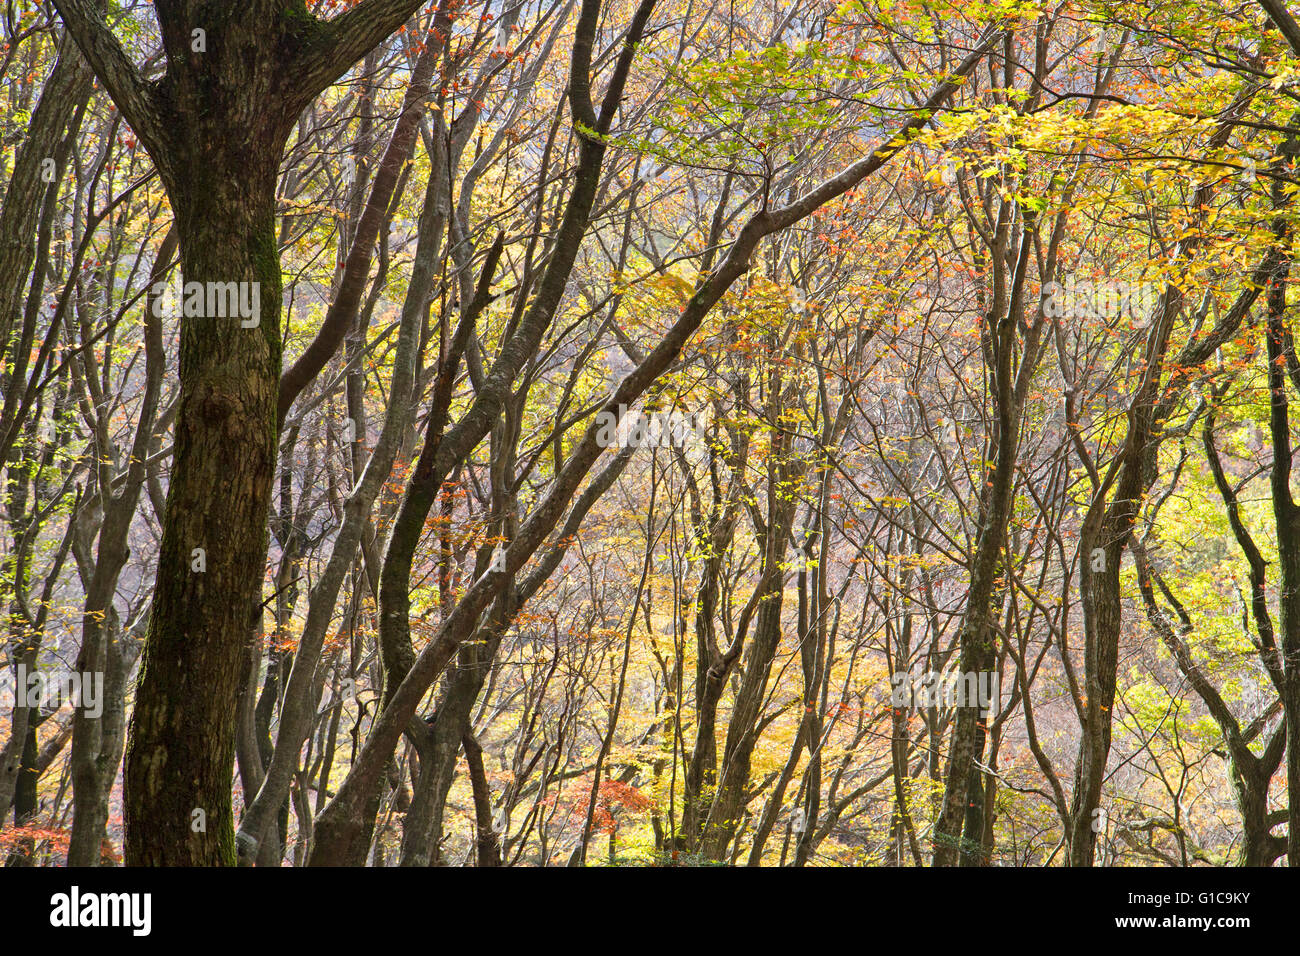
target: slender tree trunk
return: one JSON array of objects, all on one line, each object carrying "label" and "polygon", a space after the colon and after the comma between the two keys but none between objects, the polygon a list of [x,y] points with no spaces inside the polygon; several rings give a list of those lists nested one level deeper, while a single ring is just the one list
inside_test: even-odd
[{"label": "slender tree trunk", "polygon": [[491,808],[491,793],[484,766],[482,750],[473,734],[466,733],[463,741],[475,808],[476,832],[476,864],[480,867],[500,867],[502,863],[500,840],[495,830]]},{"label": "slender tree trunk", "polygon": [[[988,468],[978,511],[979,527],[970,567],[970,581],[960,635],[959,683],[991,671],[995,659],[994,596],[1002,566],[1007,526],[1011,515],[1013,482],[1019,445],[1020,409],[1012,379],[1017,327],[1023,318],[1020,295],[1032,240],[1028,232],[1021,233],[1015,273],[1008,279],[1005,264],[1010,211],[1004,206],[995,241],[989,253],[994,291],[986,323],[986,357],[994,398],[996,429],[991,440],[993,465]],[[977,764],[984,752],[986,728],[979,703],[965,700],[957,706],[942,808],[935,826],[933,866],[950,866],[977,858],[982,829],[979,807],[982,803],[982,776]]]}]

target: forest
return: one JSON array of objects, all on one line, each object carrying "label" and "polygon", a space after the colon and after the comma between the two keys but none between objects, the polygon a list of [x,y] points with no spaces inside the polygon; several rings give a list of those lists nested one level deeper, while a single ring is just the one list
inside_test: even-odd
[{"label": "forest", "polygon": [[6,867],[1300,867],[1300,602],[1300,359],[1290,325],[1300,317],[1300,7],[1264,0],[0,0],[0,859]]}]

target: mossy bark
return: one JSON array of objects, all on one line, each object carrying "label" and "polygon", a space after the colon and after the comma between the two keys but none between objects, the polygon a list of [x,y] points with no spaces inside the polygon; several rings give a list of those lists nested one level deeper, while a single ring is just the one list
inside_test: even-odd
[{"label": "mossy bark", "polygon": [[237,317],[181,318],[180,369],[181,393],[175,448],[149,635],[143,658],[126,766],[126,843],[128,863],[142,865],[234,865],[235,855],[231,789],[236,704],[243,656],[258,619],[267,542],[266,523],[276,459],[276,404],[280,365],[280,274],[274,234],[274,186],[279,143],[265,142],[242,162],[211,170],[182,185],[176,200],[185,281],[258,282],[260,307],[257,327],[246,328]]}]

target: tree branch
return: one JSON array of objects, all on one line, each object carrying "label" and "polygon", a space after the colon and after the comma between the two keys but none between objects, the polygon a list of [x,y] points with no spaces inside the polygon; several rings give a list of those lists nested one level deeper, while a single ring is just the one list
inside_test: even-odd
[{"label": "tree branch", "polygon": [[[354,64],[403,24],[424,4],[427,0],[363,0],[358,5],[335,19],[326,21],[307,16],[303,34],[312,40],[304,46],[293,69],[297,98],[303,106],[340,77]],[[301,8],[296,16],[304,16]]]},{"label": "tree branch", "polygon": [[441,0],[425,48],[418,58],[404,100],[402,112],[392,132],[379,166],[366,207],[360,217],[346,261],[343,279],[317,335],[298,359],[280,378],[277,419],[282,424],[296,397],[320,372],[335,354],[347,331],[355,323],[363,290],[369,276],[373,249],[391,203],[402,169],[413,154],[418,126],[426,111],[425,105],[451,23],[451,0]]},{"label": "tree branch", "polygon": [[93,0],[54,0],[54,4],[70,33],[97,76],[127,121],[144,143],[156,162],[161,166],[165,161],[169,143],[159,112],[159,106],[153,85],[145,81],[112,32],[98,3]]},{"label": "tree branch", "polygon": [[1265,12],[1270,20],[1282,34],[1294,54],[1300,55],[1300,27],[1287,9],[1284,0],[1259,0],[1259,5]]}]

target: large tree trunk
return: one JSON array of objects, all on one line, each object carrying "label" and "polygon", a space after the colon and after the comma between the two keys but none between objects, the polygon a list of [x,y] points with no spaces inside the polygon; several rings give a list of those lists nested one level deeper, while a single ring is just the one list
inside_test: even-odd
[{"label": "large tree trunk", "polygon": [[175,437],[175,452],[148,639],[139,682],[126,767],[126,841],[128,862],[147,865],[233,865],[235,860],[231,789],[236,704],[244,654],[257,620],[267,543],[266,522],[276,456],[276,405],[280,366],[280,274],[275,242],[274,194],[280,143],[249,135],[244,149],[226,157],[211,152],[194,162],[173,199],[179,222],[185,282],[258,282],[261,315],[255,329],[236,318],[181,318],[181,397]]},{"label": "large tree trunk", "polygon": [[277,247],[275,194],[280,157],[296,117],[306,104],[411,15],[421,0],[366,0],[329,21],[314,18],[302,2],[255,0],[226,5],[170,0],[154,0],[168,66],[162,80],[146,84],[105,21],[102,7],[93,0],[57,0],[56,5],[87,59],[156,162],[176,218],[186,283],[250,283],[245,300],[258,314],[238,317],[190,314],[180,318],[180,402],[154,601],[132,721],[125,773],[126,861],[144,865],[230,865],[236,862],[231,793],[234,758],[235,713],[247,644],[257,621],[267,543],[266,526],[275,461],[279,401],[289,401],[329,358],[329,348],[316,348],[281,394],[280,272]]}]

